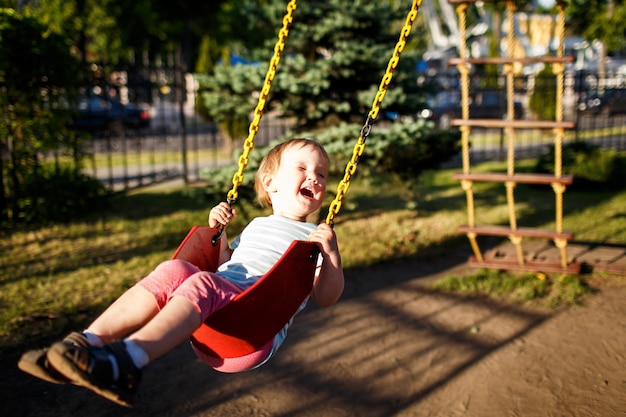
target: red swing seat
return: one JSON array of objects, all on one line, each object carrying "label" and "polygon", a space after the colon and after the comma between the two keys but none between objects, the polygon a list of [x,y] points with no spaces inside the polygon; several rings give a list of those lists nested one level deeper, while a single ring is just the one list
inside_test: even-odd
[{"label": "red swing seat", "polygon": [[[221,359],[238,358],[254,352],[269,342],[287,323],[312,290],[319,249],[315,243],[303,241],[294,241],[276,264],[252,286],[237,296],[223,308],[210,315],[204,323],[191,335],[191,341],[195,348],[207,355]],[[218,233],[217,229],[204,226],[194,226],[180,245],[172,258],[186,260],[203,270],[214,271],[218,268],[219,248],[211,245],[211,239]]]}]

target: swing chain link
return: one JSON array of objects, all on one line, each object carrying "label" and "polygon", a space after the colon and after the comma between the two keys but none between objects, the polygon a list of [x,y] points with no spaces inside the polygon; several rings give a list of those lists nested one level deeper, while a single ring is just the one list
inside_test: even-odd
[{"label": "swing chain link", "polygon": [[287,11],[283,19],[281,28],[278,34],[278,39],[275,45],[273,57],[271,58],[264,82],[254,114],[253,119],[249,127],[249,133],[243,144],[243,150],[238,161],[238,170],[233,176],[232,182],[233,186],[227,195],[228,200],[231,205],[238,199],[238,189],[244,180],[244,176],[243,172],[249,163],[249,155],[254,147],[254,139],[259,129],[259,124],[261,120],[270,90],[273,81],[285,46],[285,41],[288,36],[290,27],[293,21],[293,12],[297,9],[296,0],[291,0],[287,6]]},{"label": "swing chain link", "polygon": [[393,73],[399,62],[401,53],[406,45],[406,41],[411,32],[412,26],[417,17],[419,7],[423,0],[413,0],[411,9],[408,14],[392,56],[389,61],[386,71],[381,81],[378,92],[375,97],[370,111],[362,128],[357,142],[354,147],[352,156],[345,169],[344,176],[342,180],[338,184],[336,196],[330,205],[328,214],[326,218],[326,224],[332,226],[334,223],[334,217],[339,211],[341,207],[343,198],[349,188],[351,177],[356,171],[357,164],[365,149],[365,142],[371,131],[373,122],[377,117],[379,113],[381,104],[385,96],[392,79]]}]

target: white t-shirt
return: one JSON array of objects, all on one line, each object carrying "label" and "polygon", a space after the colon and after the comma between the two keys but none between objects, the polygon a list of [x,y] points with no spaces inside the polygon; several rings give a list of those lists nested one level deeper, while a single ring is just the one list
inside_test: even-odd
[{"label": "white t-shirt", "polygon": [[[294,240],[307,240],[308,235],[318,226],[312,223],[297,221],[276,215],[271,215],[267,217],[259,217],[252,220],[235,240],[231,244],[234,250],[230,260],[221,265],[217,270],[217,274],[232,282],[245,290],[253,284],[276,264]],[[283,342],[286,336],[288,328],[293,321],[293,316],[289,321],[274,338],[272,350],[267,359],[257,366],[262,365],[273,355]],[[296,314],[304,309],[308,300],[308,296],[297,310]]]}]

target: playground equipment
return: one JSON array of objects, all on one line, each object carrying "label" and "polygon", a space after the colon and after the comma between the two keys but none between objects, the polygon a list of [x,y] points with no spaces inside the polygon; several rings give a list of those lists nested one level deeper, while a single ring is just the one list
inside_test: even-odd
[{"label": "playground equipment", "polygon": [[[574,57],[564,55],[565,1],[557,0],[558,14],[556,31],[560,42],[555,56],[517,58],[513,56],[515,37],[514,23],[515,1],[506,0],[507,18],[507,57],[469,58],[466,44],[467,12],[468,6],[477,0],[449,0],[456,8],[460,30],[459,57],[450,60],[449,65],[456,65],[460,74],[462,105],[462,118],[453,120],[451,125],[460,127],[462,138],[462,172],[455,175],[466,194],[468,218],[468,224],[460,227],[458,231],[467,235],[474,254],[470,261],[471,266],[498,269],[540,270],[547,272],[565,272],[576,273],[580,271],[580,263],[567,261],[567,244],[573,237],[573,233],[563,230],[563,195],[567,186],[573,182],[573,176],[562,174],[562,146],[566,129],[574,129],[575,123],[563,120],[563,96],[565,63],[574,62]],[[551,64],[556,78],[556,120],[516,120],[514,113],[514,65],[532,65],[538,63]],[[469,119],[470,65],[479,65],[495,64],[501,66],[506,78],[507,118],[503,120],[491,119]],[[550,230],[519,226],[516,214],[514,190],[517,184],[550,185],[555,192],[555,230]],[[517,130],[532,129],[552,130],[554,134],[554,175],[534,173],[517,173],[515,163],[515,146]],[[470,139],[473,127],[497,128],[504,129],[507,143],[507,173],[472,173],[469,153]],[[477,182],[499,182],[505,185],[510,225],[477,225],[473,186]],[[522,242],[529,238],[551,239],[560,253],[560,260],[556,262],[541,262],[525,255]],[[499,256],[485,257],[476,239],[479,235],[509,238],[515,249],[515,257]]]}]

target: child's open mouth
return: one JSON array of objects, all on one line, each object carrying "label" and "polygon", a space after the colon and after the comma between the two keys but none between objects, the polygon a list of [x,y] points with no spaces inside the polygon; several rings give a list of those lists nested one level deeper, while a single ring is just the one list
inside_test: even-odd
[{"label": "child's open mouth", "polygon": [[313,199],[314,197],[314,193],[310,190],[306,188],[302,188],[300,191],[300,194],[307,198]]}]

